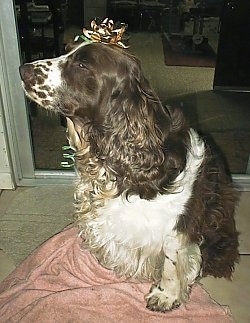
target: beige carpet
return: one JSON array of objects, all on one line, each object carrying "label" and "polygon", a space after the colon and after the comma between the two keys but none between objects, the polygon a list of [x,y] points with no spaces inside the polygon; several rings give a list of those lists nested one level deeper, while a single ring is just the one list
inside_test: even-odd
[{"label": "beige carpet", "polygon": [[17,265],[24,259],[38,246],[66,226],[73,222],[73,214],[74,210],[73,203],[73,195],[74,187],[72,186],[60,185],[53,185],[49,186],[42,186],[34,188],[27,188],[26,190],[22,191],[12,200],[11,204],[0,217],[1,222],[0,231],[0,245],[3,250],[14,262]]}]

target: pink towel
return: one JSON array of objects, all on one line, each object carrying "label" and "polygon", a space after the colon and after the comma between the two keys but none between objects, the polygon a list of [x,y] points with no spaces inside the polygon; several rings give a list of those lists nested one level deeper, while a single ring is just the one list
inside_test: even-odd
[{"label": "pink towel", "polygon": [[76,227],[69,227],[50,239],[37,249],[8,277],[0,285],[0,322],[33,322],[46,323],[53,322],[94,323],[141,322],[145,323],[152,322],[172,322],[176,323],[183,322],[212,322],[234,322],[227,307],[223,307],[214,302],[204,290],[198,285],[194,286],[189,301],[178,309],[165,313],[152,312],[145,307],[144,295],[148,292],[150,287],[150,283],[137,283],[117,278],[113,272],[102,267],[88,251],[82,250],[80,246],[81,240],[78,235]]}]

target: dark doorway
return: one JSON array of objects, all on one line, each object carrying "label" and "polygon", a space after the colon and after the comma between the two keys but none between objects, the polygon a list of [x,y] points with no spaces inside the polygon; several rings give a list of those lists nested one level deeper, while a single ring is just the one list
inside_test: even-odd
[{"label": "dark doorway", "polygon": [[242,0],[228,0],[230,1],[225,1],[223,11],[221,17],[221,23],[220,32],[217,55],[217,60],[214,81],[214,89],[223,89],[243,91],[250,91],[250,66],[249,62],[250,52],[250,40],[249,36],[250,32],[250,1]]}]

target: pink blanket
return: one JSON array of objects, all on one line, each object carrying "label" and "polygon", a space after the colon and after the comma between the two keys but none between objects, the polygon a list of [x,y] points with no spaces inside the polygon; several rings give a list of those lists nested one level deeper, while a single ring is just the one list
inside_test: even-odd
[{"label": "pink blanket", "polygon": [[69,227],[50,239],[31,254],[0,286],[0,322],[37,322],[41,323],[56,322],[90,323],[135,322],[158,322],[172,322],[176,323],[183,322],[212,322],[234,322],[227,308],[220,306],[212,300],[206,292],[198,285],[193,288],[189,302],[177,309],[167,313],[152,312],[145,308],[144,294],[148,292],[151,284],[145,283],[135,283],[119,279],[110,271],[100,266],[89,252],[80,248],[80,240],[75,227]]}]

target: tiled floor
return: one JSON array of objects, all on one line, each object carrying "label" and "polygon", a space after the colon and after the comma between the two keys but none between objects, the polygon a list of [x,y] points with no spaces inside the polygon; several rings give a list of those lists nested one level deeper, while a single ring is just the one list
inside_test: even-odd
[{"label": "tiled floor", "polygon": [[[232,282],[226,281],[223,279],[206,278],[201,281],[205,288],[218,303],[229,306],[234,317],[236,323],[246,323],[250,322],[249,304],[250,304],[250,287],[249,283],[250,277],[250,238],[249,240],[250,224],[249,212],[250,206],[250,191],[242,193],[236,217],[236,221],[238,229],[241,233],[240,240],[241,261],[236,267],[234,278]],[[13,222],[18,216],[21,217],[22,225],[26,226],[28,219],[32,219],[34,229],[37,221],[41,221],[39,216],[50,216],[54,214],[54,209],[59,209],[59,212],[65,217],[64,221],[70,221],[70,217],[67,217],[67,213],[69,213],[73,210],[71,205],[66,209],[62,202],[60,193],[64,193],[65,199],[64,203],[69,204],[70,199],[71,189],[63,186],[56,190],[51,194],[52,191],[51,186],[40,189],[34,188],[20,188],[15,191],[3,191],[0,197],[0,233],[4,223],[10,221],[13,229]],[[4,251],[4,247],[0,244],[0,281],[10,273],[15,268],[14,261],[9,254]],[[43,220],[43,224],[51,228],[52,222]],[[30,232],[30,240],[35,234],[35,230]],[[29,216],[25,220],[25,215]],[[55,232],[59,229],[55,227]],[[14,239],[19,237],[14,235]],[[22,204],[19,203],[22,199]]]}]

